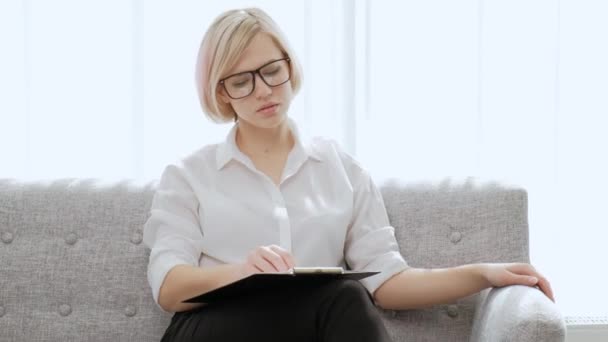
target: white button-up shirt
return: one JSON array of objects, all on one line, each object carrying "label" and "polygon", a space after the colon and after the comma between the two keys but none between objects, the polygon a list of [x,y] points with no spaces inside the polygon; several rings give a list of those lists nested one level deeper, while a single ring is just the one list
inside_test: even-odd
[{"label": "white button-up shirt", "polygon": [[148,268],[148,279],[156,304],[163,280],[170,269],[179,264],[195,265],[201,267],[244,262],[249,252],[259,246],[274,244],[279,245],[293,255],[296,266],[339,266],[354,270],[382,272],[361,281],[371,294],[387,279],[408,267],[399,251],[394,232],[390,225],[381,194],[366,171],[335,142],[324,138],[314,138],[309,143],[303,144],[294,120],[288,119],[295,143],[288,156],[279,186],[257,169],[249,158],[238,149],[235,140],[237,122],[223,143],[206,146],[164,169],[151,205],[150,215],[144,227],[143,242],[151,249]]}]

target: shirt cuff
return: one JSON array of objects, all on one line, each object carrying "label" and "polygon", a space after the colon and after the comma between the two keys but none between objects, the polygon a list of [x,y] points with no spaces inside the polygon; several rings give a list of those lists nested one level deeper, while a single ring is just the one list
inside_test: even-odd
[{"label": "shirt cuff", "polygon": [[374,292],[386,281],[395,275],[409,268],[411,268],[403,258],[399,252],[391,251],[377,258],[371,263],[366,266],[364,270],[356,270],[359,271],[380,271],[380,273],[360,280],[361,282],[373,297]]},{"label": "shirt cuff", "polygon": [[154,301],[161,310],[165,312],[172,313],[167,311],[160,306],[159,299],[159,295],[160,289],[168,272],[174,267],[178,265],[192,265],[191,263],[173,254],[165,253],[161,252],[159,256],[158,254],[150,261],[148,272],[148,279],[153,295]]}]

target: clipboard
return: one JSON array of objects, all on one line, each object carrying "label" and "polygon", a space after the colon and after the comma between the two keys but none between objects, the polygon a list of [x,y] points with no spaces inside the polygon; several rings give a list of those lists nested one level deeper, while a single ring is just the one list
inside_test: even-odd
[{"label": "clipboard", "polygon": [[208,304],[237,298],[243,296],[265,293],[281,289],[292,287],[312,287],[324,284],[340,279],[347,279],[360,280],[381,272],[365,272],[344,270],[342,267],[295,267],[291,270],[286,272],[264,273],[257,273],[241,279],[237,281],[183,301],[185,303],[204,303]]}]

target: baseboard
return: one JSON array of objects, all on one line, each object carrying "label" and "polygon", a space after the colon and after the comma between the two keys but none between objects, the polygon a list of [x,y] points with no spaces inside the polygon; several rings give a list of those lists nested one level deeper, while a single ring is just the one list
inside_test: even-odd
[{"label": "baseboard", "polygon": [[567,328],[567,335],[566,342],[604,342],[608,341],[608,317],[604,316],[594,317],[576,316],[578,317],[565,317],[565,320]]}]

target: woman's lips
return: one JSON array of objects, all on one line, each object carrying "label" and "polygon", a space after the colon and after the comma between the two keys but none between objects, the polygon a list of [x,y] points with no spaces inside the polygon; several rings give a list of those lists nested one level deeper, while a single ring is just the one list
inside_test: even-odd
[{"label": "woman's lips", "polygon": [[275,105],[268,106],[258,110],[257,112],[259,113],[266,114],[273,114],[276,110],[278,108],[279,104],[273,104]]}]

